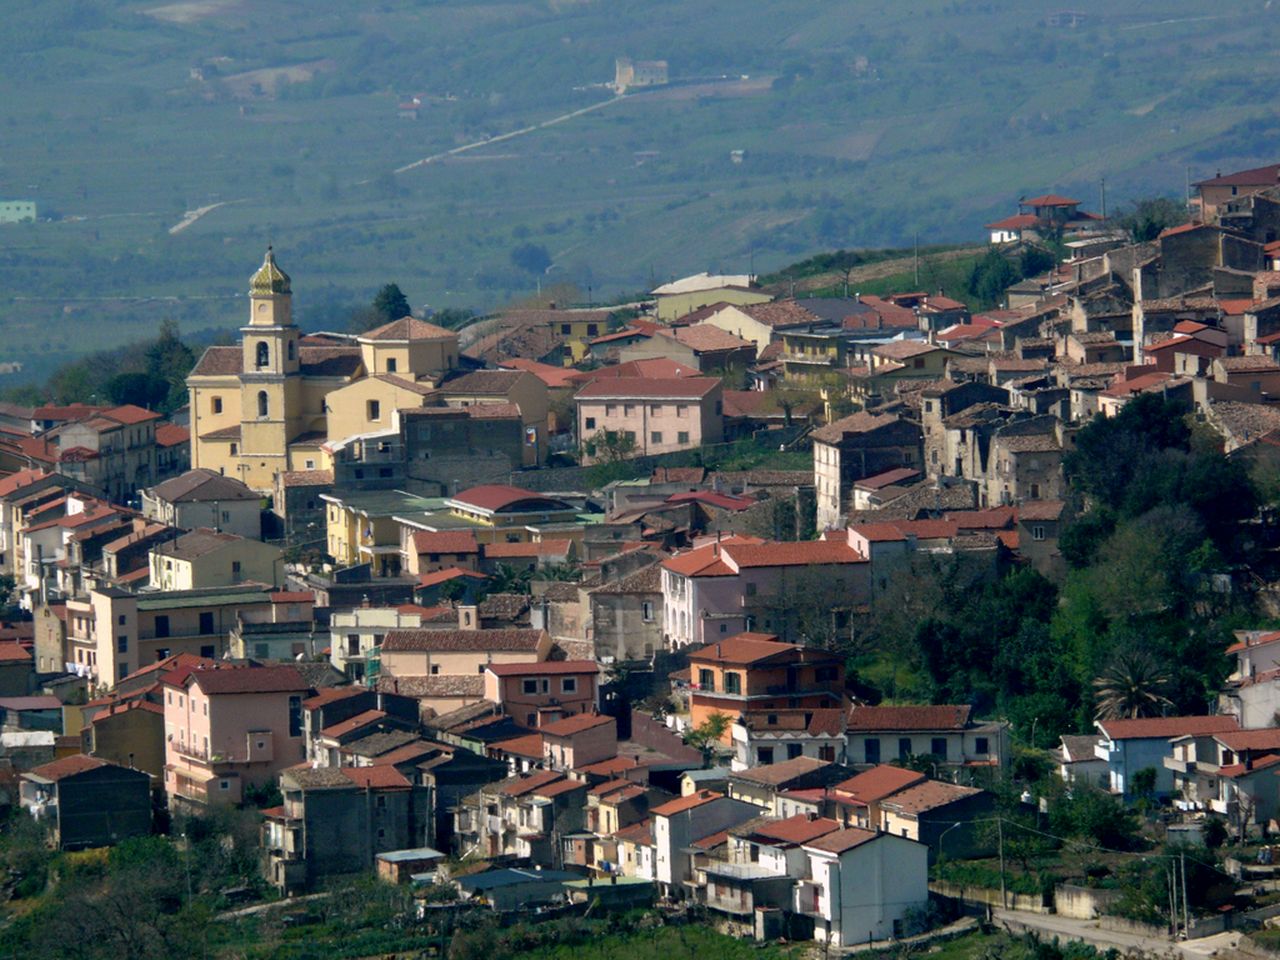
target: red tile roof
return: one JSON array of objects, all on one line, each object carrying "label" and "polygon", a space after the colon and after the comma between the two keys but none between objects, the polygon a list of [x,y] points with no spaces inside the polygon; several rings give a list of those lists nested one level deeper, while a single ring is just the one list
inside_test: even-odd
[{"label": "red tile roof", "polygon": [[585,790],[587,786],[586,782],[569,779],[565,779],[537,787],[532,791],[536,796],[548,799],[579,790]]},{"label": "red tile roof", "polygon": [[493,743],[491,749],[500,752],[538,759],[544,757],[544,741],[541,733],[535,733]]},{"label": "red tile roof", "polygon": [[882,764],[839,783],[832,787],[833,792],[843,795],[856,803],[864,805],[873,803],[927,779],[923,773],[886,764]]},{"label": "red tile roof", "polygon": [[523,795],[539,787],[563,778],[559,772],[548,770],[540,770],[512,781],[499,788],[503,794],[514,797]]},{"label": "red tile roof", "polygon": [[831,766],[830,762],[801,755],[797,757],[769,765],[749,768],[731,775],[733,779],[776,787],[785,785],[795,779],[818,770]]},{"label": "red tile roof", "polygon": [[604,715],[589,713],[581,713],[545,725],[540,728],[541,732],[544,736],[558,737],[569,737],[587,730],[616,723],[613,717]]},{"label": "red tile roof", "polygon": [[725,796],[715,791],[701,790],[692,794],[674,799],[651,809],[650,812],[651,816],[660,816],[671,817],[722,798]]},{"label": "red tile roof", "polygon": [[923,813],[980,794],[981,789],[937,781],[927,780],[891,796],[882,801],[882,806],[906,813]]},{"label": "red tile roof", "polygon": [[708,645],[688,655],[690,662],[705,663],[725,663],[739,665],[747,665],[787,653],[792,653],[804,649],[798,645],[785,643],[778,641],[776,635],[760,633],[747,632],[735,635]]},{"label": "red tile roof", "polygon": [[170,447],[189,442],[190,438],[190,432],[188,428],[173,423],[165,423],[157,426],[155,430],[155,442],[158,447]]},{"label": "red tile roof", "polygon": [[[296,668],[288,665],[267,667],[220,667],[175,671],[164,678],[165,684],[186,686],[188,682],[196,683],[204,693],[211,695],[224,695],[292,692],[305,692],[311,688]],[[170,679],[180,677],[177,683]]]},{"label": "red tile roof", "polygon": [[1246,763],[1239,763],[1220,767],[1217,775],[1233,779],[1258,772],[1267,770],[1280,763],[1280,755],[1268,755]]},{"label": "red tile roof", "polygon": [[1230,731],[1214,737],[1227,748],[1236,752],[1258,750],[1280,750],[1280,728],[1265,728],[1261,729]]},{"label": "red tile roof", "polygon": [[1065,197],[1066,196],[1051,194],[1047,194],[1030,198],[1026,198],[1019,201],[1022,205],[1040,207],[1075,206],[1079,206],[1080,201]]},{"label": "red tile roof", "polygon": [[24,646],[16,642],[2,642],[0,645],[0,662],[32,662],[32,655]]},{"label": "red tile roof", "polygon": [[353,686],[323,688],[316,695],[304,700],[302,705],[304,709],[316,709],[325,705],[369,692],[364,688]]},{"label": "red tile roof", "polygon": [[542,494],[508,485],[498,484],[490,484],[473,487],[455,494],[451,499],[460,503],[483,510],[496,511],[513,505],[525,500],[544,500],[551,499]]},{"label": "red tile roof", "polygon": [[876,839],[882,834],[872,831],[854,827],[834,831],[805,844],[805,847],[838,855],[863,844]]},{"label": "red tile roof", "polygon": [[884,730],[907,731],[918,730],[922,731],[961,730],[968,725],[971,707],[964,705],[945,705],[941,706],[854,706],[849,713],[847,729],[851,731],[871,731]]},{"label": "red tile roof", "polygon": [[1239,726],[1235,718],[1226,716],[1180,716],[1175,717],[1147,718],[1097,721],[1098,728],[1111,740],[1141,739],[1169,739],[1180,736],[1217,734],[1238,730]]},{"label": "red tile roof", "polygon": [[348,719],[324,728],[320,732],[322,736],[331,737],[340,737],[385,719],[387,715],[384,711],[373,709],[358,714]]},{"label": "red tile roof", "polygon": [[1195,183],[1194,186],[1273,186],[1280,182],[1280,163],[1237,172],[1225,175],[1220,174],[1212,178]]},{"label": "red tile roof", "polygon": [[413,544],[417,554],[471,554],[478,553],[479,547],[472,531],[416,531],[413,535]]},{"label": "red tile roof", "polygon": [[409,790],[412,786],[409,780],[393,766],[376,764],[371,766],[355,767],[340,767],[341,772],[356,785],[365,789],[386,789]]},{"label": "red tile roof", "polygon": [[442,327],[410,317],[405,317],[361,334],[358,339],[373,341],[399,341],[456,338],[457,334]]},{"label": "red tile roof", "polygon": [[412,629],[391,631],[386,634],[382,648],[383,653],[422,651],[481,652],[512,651],[534,653],[547,635],[543,630],[526,628],[497,629],[465,630],[461,629],[451,630]]},{"label": "red tile roof", "polygon": [[1040,218],[1032,214],[1017,214],[986,224],[984,228],[992,230],[1017,230],[1034,228],[1040,224]]},{"label": "red tile roof", "polygon": [[489,579],[486,574],[456,567],[452,567],[421,575],[418,582],[420,587],[428,587],[462,577],[467,577],[478,580]]},{"label": "red tile roof", "polygon": [[719,379],[705,377],[659,378],[632,377],[594,379],[577,392],[576,398],[584,399],[697,399],[705,396],[722,385]]},{"label": "red tile roof", "polygon": [[314,603],[315,595],[309,591],[278,591],[269,594],[269,599],[274,604],[307,603]]},{"label": "red tile roof", "polygon": [[535,542],[507,543],[492,543],[483,545],[483,551],[486,558],[517,558],[562,557],[568,555],[572,548],[572,541],[567,539],[551,539]]},{"label": "red tile roof", "polygon": [[486,665],[486,669],[498,676],[536,676],[566,674],[593,674],[599,672],[599,667],[595,660],[565,660],[563,661],[546,661],[534,663],[491,663]]},{"label": "red tile roof", "polygon": [[839,823],[832,819],[819,817],[812,819],[802,814],[779,820],[755,823],[749,829],[749,836],[761,838],[765,841],[781,841],[788,844],[802,845],[839,829]]},{"label": "red tile roof", "polygon": [[28,772],[42,779],[54,782],[93,770],[114,765],[102,759],[81,754],[71,755],[34,768]]}]

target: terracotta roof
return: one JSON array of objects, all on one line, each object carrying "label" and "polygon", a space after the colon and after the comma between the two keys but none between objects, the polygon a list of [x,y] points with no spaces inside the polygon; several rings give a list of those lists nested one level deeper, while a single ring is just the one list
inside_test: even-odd
[{"label": "terracotta roof", "polygon": [[374,724],[386,718],[387,714],[383,710],[371,709],[355,715],[345,720],[322,729],[320,732],[322,736],[331,737],[341,737],[367,726]]},{"label": "terracotta roof", "polygon": [[1047,500],[1043,501],[1026,501],[1018,507],[1018,517],[1020,521],[1055,521],[1059,519],[1065,506],[1064,502],[1055,500]]},{"label": "terracotta roof", "polygon": [[877,414],[859,411],[813,431],[811,435],[814,439],[824,442],[835,443],[841,442],[847,434],[866,433],[898,423],[901,418],[893,414]]},{"label": "terracotta roof", "polygon": [[908,467],[901,467],[886,471],[864,479],[856,481],[855,486],[861,489],[870,490],[876,490],[910,481],[919,477],[920,473],[917,469]]},{"label": "terracotta roof", "polygon": [[1235,779],[1244,776],[1250,776],[1257,772],[1265,771],[1280,763],[1280,755],[1273,754],[1259,758],[1247,763],[1239,763],[1221,767],[1217,770],[1219,776]]},{"label": "terracotta roof", "polygon": [[629,575],[590,590],[593,595],[598,594],[660,594],[662,590],[661,583],[661,564],[655,562]]},{"label": "terracotta roof", "polygon": [[601,378],[593,380],[580,389],[576,395],[576,399],[700,399],[722,385],[719,379],[705,377],[661,378],[633,377]]},{"label": "terracotta roof", "polygon": [[541,733],[534,733],[498,742],[491,744],[491,749],[505,753],[537,759],[542,759],[544,755],[544,740]]},{"label": "terracotta roof", "polygon": [[832,790],[857,803],[865,805],[873,803],[925,780],[926,776],[922,773],[886,764],[882,764],[832,786]]},{"label": "terracotta roof", "polygon": [[448,394],[507,395],[524,378],[532,375],[520,370],[478,370],[448,381],[441,385],[442,392]]},{"label": "terracotta roof", "polygon": [[480,580],[489,579],[486,574],[481,573],[456,567],[452,567],[425,574],[419,576],[419,587],[429,587],[455,579],[465,577]]},{"label": "terracotta roof", "polygon": [[376,342],[381,341],[406,341],[456,338],[457,334],[442,327],[411,317],[404,317],[359,335],[358,339]]},{"label": "terracotta roof", "polygon": [[206,468],[196,468],[156,485],[150,492],[158,498],[172,503],[189,502],[255,501],[262,499],[262,495],[236,479]]},{"label": "terracotta roof", "polygon": [[366,789],[411,789],[412,783],[392,765],[372,765],[356,767],[340,767],[341,772],[357,786]]},{"label": "terracotta roof", "polygon": [[509,796],[520,796],[539,787],[563,778],[559,772],[548,770],[539,770],[525,776],[513,778],[499,787],[499,792]]},{"label": "terracotta roof", "polygon": [[1256,750],[1280,750],[1280,728],[1265,728],[1263,729],[1241,730],[1218,734],[1214,737],[1227,748],[1236,752]]},{"label": "terracotta roof", "polygon": [[463,531],[414,531],[412,539],[414,548],[418,554],[472,554],[480,552],[473,531],[465,530]]},{"label": "terracotta roof", "polygon": [[1033,214],[1017,214],[986,224],[984,228],[994,230],[1017,230],[1034,228],[1040,224],[1040,218]]},{"label": "terracotta roof", "polygon": [[1041,207],[1078,206],[1081,201],[1075,200],[1061,195],[1049,194],[1019,200],[1020,204],[1028,206]]},{"label": "terracotta roof", "polygon": [[818,322],[823,318],[794,300],[784,299],[771,302],[746,305],[732,305],[734,309],[746,314],[758,322],[773,328],[788,327]]},{"label": "terracotta roof", "polygon": [[304,709],[310,710],[319,708],[331,703],[369,692],[366,688],[354,686],[330,687],[322,689],[315,695],[303,701],[302,705]]},{"label": "terracotta roof", "polygon": [[7,497],[53,475],[43,470],[26,468],[18,471],[0,480],[0,497]]},{"label": "terracotta roof", "polygon": [[793,758],[769,765],[750,768],[732,774],[731,779],[772,786],[780,786],[796,778],[831,766],[830,762],[803,756]]},{"label": "terracotta roof", "polygon": [[553,499],[543,494],[503,484],[488,484],[469,488],[457,493],[450,499],[482,510],[497,511],[526,500],[549,500]]},{"label": "terracotta roof", "polygon": [[793,653],[803,649],[800,645],[779,642],[776,635],[760,633],[746,632],[707,645],[689,655],[690,662],[705,663],[726,663],[738,665],[749,665],[785,653]]},{"label": "terracotta roof", "polygon": [[739,337],[711,324],[701,323],[676,327],[666,331],[662,331],[662,335],[669,336],[697,353],[739,350],[753,347],[753,342]]},{"label": "terracotta roof", "polygon": [[1194,183],[1194,186],[1273,186],[1280,182],[1280,163],[1237,172],[1225,175],[1220,174],[1212,178]]},{"label": "terracotta roof", "polygon": [[884,730],[907,731],[961,730],[968,726],[971,708],[966,705],[953,706],[855,706],[850,710],[847,727],[848,731],[875,731]]},{"label": "terracotta roof", "polygon": [[802,845],[840,829],[839,823],[832,819],[820,817],[812,819],[802,814],[783,819],[760,819],[736,828],[730,828],[730,833],[749,836],[753,839],[758,838],[767,844],[771,841],[780,841],[785,844]]},{"label": "terracotta roof", "polygon": [[567,539],[551,539],[534,542],[506,543],[492,543],[483,545],[483,552],[486,558],[517,558],[560,557],[567,556],[572,548],[572,541]]},{"label": "terracotta roof", "polygon": [[566,674],[596,674],[599,670],[599,665],[593,660],[564,660],[562,661],[545,661],[534,663],[491,663],[486,665],[486,670],[498,676],[536,676]]},{"label": "terracotta roof", "polygon": [[334,474],[332,470],[301,470],[297,471],[285,471],[280,474],[280,482],[283,487],[321,486],[332,485],[334,481]]},{"label": "terracotta roof", "polygon": [[550,799],[568,793],[580,790],[585,790],[587,786],[586,782],[570,779],[565,779],[537,787],[532,791],[535,796]]},{"label": "terracotta roof", "polygon": [[502,629],[467,630],[393,630],[386,634],[382,648],[383,653],[412,651],[435,652],[466,652],[507,651],[535,652],[547,636],[545,631],[537,629],[508,628]]},{"label": "terracotta roof", "polygon": [[174,423],[161,423],[156,428],[156,447],[175,447],[182,443],[191,443],[191,431]]},{"label": "terracotta roof", "polygon": [[882,806],[906,813],[922,813],[983,793],[980,789],[937,781],[927,780],[925,782],[912,786],[880,802]]},{"label": "terracotta roof", "polygon": [[1129,719],[1098,721],[1097,726],[1110,740],[1143,739],[1169,739],[1180,736],[1217,734],[1238,730],[1239,726],[1235,718],[1227,716],[1179,716],[1170,717]]},{"label": "terracotta roof", "polygon": [[804,845],[805,847],[838,855],[865,843],[876,839],[883,834],[872,831],[854,827],[850,827],[828,833]]},{"label": "terracotta roof", "polygon": [[32,661],[32,655],[22,644],[15,642],[0,642],[0,662],[15,663]]},{"label": "terracotta roof", "polygon": [[616,723],[613,717],[590,713],[580,713],[542,726],[540,730],[544,736],[559,737],[569,737],[587,730]]},{"label": "terracotta roof", "polygon": [[576,371],[572,368],[555,366],[527,358],[515,357],[498,361],[501,367],[524,371],[532,374],[542,380],[547,387],[552,389],[570,386],[573,382],[571,378]]},{"label": "terracotta roof", "polygon": [[234,346],[211,346],[207,348],[188,376],[229,376],[238,375],[243,372],[243,353],[241,345]]},{"label": "terracotta roof", "polygon": [[484,688],[484,677],[478,674],[455,675],[451,674],[420,676],[390,676],[384,673],[377,681],[377,689],[382,692],[389,692],[416,698],[478,698],[483,696]]},{"label": "terracotta roof", "polygon": [[102,759],[81,754],[71,755],[31,769],[29,773],[47,781],[56,782],[60,780],[104,767],[116,766]]},{"label": "terracotta roof", "polygon": [[[297,669],[288,665],[265,667],[240,667],[230,668],[220,667],[190,670],[182,679],[181,685],[186,686],[185,680],[198,684],[203,692],[210,695],[252,694],[286,692],[305,692],[310,688]],[[170,678],[175,674],[170,674],[164,678],[164,683],[171,683]]]},{"label": "terracotta roof", "polygon": [[651,816],[660,816],[671,817],[719,799],[724,799],[724,795],[714,791],[700,790],[692,794],[674,799],[651,809],[650,812]]},{"label": "terracotta roof", "polygon": [[299,355],[300,369],[303,376],[344,378],[352,376],[361,369],[363,361],[358,347],[315,347],[299,346]]},{"label": "terracotta roof", "polygon": [[618,841],[641,844],[649,844],[653,843],[652,832],[652,820],[647,818],[637,823],[616,831],[612,836]]},{"label": "terracotta roof", "polygon": [[753,498],[733,496],[712,491],[701,490],[678,493],[672,495],[664,502],[673,503],[696,502],[731,511],[741,511],[756,505],[760,502]]},{"label": "terracotta roof", "polygon": [[811,736],[843,737],[845,732],[844,710],[837,708],[814,708],[808,709],[788,708],[769,711],[752,711],[741,715],[740,722],[754,733],[785,733],[791,731],[802,731]]}]

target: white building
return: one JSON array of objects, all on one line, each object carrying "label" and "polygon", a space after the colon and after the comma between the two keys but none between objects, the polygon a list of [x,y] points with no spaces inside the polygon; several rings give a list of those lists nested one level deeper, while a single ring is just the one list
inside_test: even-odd
[{"label": "white building", "polygon": [[827,834],[806,844],[803,849],[809,858],[809,877],[795,886],[795,910],[815,919],[815,940],[841,947],[905,935],[904,920],[911,911],[923,908],[928,900],[928,850],[923,844],[897,836],[855,828],[847,828]]},{"label": "white building", "polygon": [[392,607],[360,607],[351,610],[332,613],[330,620],[330,657],[332,665],[354,680],[361,680],[366,676],[368,659],[381,645],[385,636],[389,631],[401,629],[417,629],[422,626],[420,613],[402,610]]}]

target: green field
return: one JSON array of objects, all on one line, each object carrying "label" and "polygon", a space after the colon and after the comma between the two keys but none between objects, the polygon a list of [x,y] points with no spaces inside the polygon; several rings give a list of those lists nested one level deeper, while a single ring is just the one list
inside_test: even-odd
[{"label": "green field", "polygon": [[[1181,191],[1187,173],[1270,161],[1278,125],[1268,104],[1280,63],[1275,56],[1280,10],[1258,0],[1208,9],[1202,0],[1167,0],[1156,14],[1138,0],[1084,0],[1072,7],[1088,15],[1077,28],[1047,26],[1045,17],[1063,8],[1050,0],[888,2],[678,0],[384,0],[378,3],[281,0],[190,0],[178,2],[15,0],[6,6],[0,49],[0,199],[35,199],[49,222],[0,226],[0,359],[24,359],[33,378],[68,356],[140,337],[163,316],[177,317],[187,335],[239,326],[245,280],[270,240],[294,278],[299,317],[309,327],[333,326],[383,282],[396,280],[415,305],[493,307],[554,281],[571,281],[591,300],[613,299],[697,269],[770,270],[817,250],[973,241],[1022,194],[1054,189],[1098,206],[1098,180],[1105,175],[1112,207],[1128,197]],[[737,78],[633,94],[565,122],[395,174],[414,161],[605,102],[615,56],[668,59],[673,79]],[[554,263],[542,278],[515,267],[510,252],[524,242],[545,247]],[[415,95],[423,99],[417,120],[399,118],[397,104]],[[223,203],[175,234],[186,211]]]}]

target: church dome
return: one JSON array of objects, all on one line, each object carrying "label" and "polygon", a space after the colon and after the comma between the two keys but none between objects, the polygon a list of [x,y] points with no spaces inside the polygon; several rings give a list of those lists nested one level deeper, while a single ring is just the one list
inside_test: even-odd
[{"label": "church dome", "polygon": [[289,276],[278,267],[272,249],[269,245],[262,265],[250,279],[250,295],[291,294],[291,282]]}]

